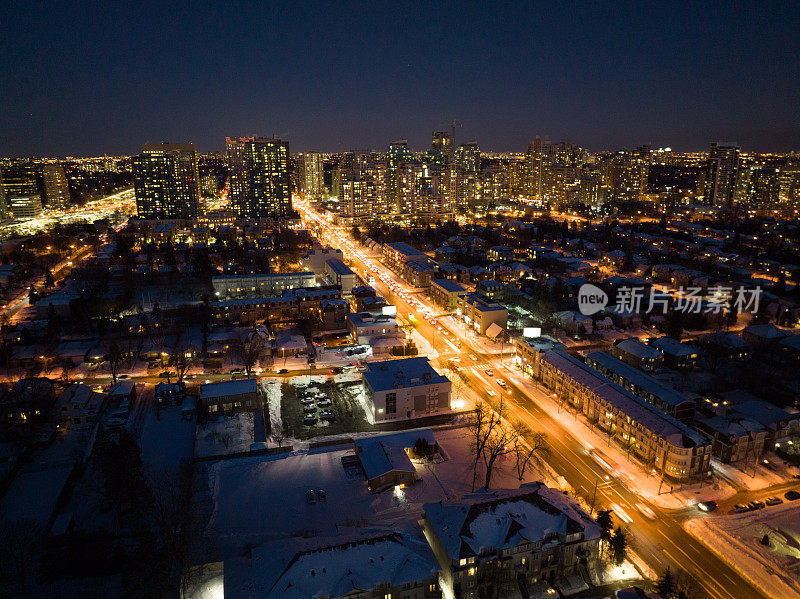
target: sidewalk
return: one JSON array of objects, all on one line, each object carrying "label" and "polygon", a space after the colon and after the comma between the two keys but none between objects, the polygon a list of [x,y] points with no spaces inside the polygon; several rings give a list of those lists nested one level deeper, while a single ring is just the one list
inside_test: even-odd
[{"label": "sidewalk", "polygon": [[703,500],[722,500],[735,494],[737,490],[720,479],[711,484],[704,482],[676,486],[645,470],[643,465],[637,462],[633,456],[629,456],[603,433],[590,426],[581,415],[575,414],[558,405],[545,388],[506,362],[501,364],[500,360],[494,360],[495,368],[504,369],[509,380],[536,402],[538,406],[582,444],[587,454],[592,455],[596,461],[614,476],[622,480],[639,495],[661,508],[670,509],[679,509]]},{"label": "sidewalk", "polygon": [[465,337],[465,329],[464,324],[460,322],[452,315],[438,317],[437,321],[457,337],[458,340],[465,340],[468,347],[476,353],[491,354],[500,354],[501,350],[508,352],[513,350],[513,343],[500,344],[492,341],[488,338],[479,336],[474,332],[469,330]]}]

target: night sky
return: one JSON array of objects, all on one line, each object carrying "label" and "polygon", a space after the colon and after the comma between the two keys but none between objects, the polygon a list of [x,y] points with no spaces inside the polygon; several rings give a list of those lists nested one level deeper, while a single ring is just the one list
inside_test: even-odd
[{"label": "night sky", "polygon": [[223,4],[134,2],[75,4],[68,2],[0,2],[0,156],[51,156],[137,153],[144,142],[195,141],[201,151],[223,150],[225,135],[276,135],[289,141],[291,151],[314,150],[384,149],[393,139],[406,138],[415,150],[429,146],[431,130],[448,128],[454,118],[463,125],[456,130],[457,142],[477,140],[482,149],[521,151],[538,134],[556,141],[569,140],[595,151],[647,144],[679,150],[706,150],[710,141],[737,141],[745,151],[800,150],[800,4],[756,2],[738,10],[707,2],[654,10],[647,2],[604,4],[454,3],[426,9],[427,3],[293,3],[281,5],[265,2]]}]

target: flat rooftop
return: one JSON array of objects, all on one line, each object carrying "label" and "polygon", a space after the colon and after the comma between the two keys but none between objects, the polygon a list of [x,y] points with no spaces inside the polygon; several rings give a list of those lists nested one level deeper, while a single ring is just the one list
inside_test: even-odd
[{"label": "flat rooftop", "polygon": [[449,279],[432,279],[432,284],[442,289],[446,292],[451,293],[456,293],[461,292],[467,290],[464,286],[456,282]]},{"label": "flat rooftop", "polygon": [[342,261],[343,260],[336,258],[326,260],[326,264],[332,271],[338,275],[343,276],[352,275],[356,274]]},{"label": "flat rooftop", "polygon": [[395,242],[384,244],[389,248],[402,254],[405,256],[413,256],[424,255],[423,252],[404,242]]},{"label": "flat rooftop", "polygon": [[435,371],[426,357],[415,357],[367,364],[367,370],[363,375],[363,379],[373,391],[384,391],[397,388],[403,388],[448,382],[448,378]]},{"label": "flat rooftop", "polygon": [[587,361],[591,366],[594,362],[606,369],[615,373],[632,384],[657,397],[665,403],[676,407],[688,403],[694,404],[693,400],[681,393],[663,384],[654,378],[623,362],[607,352],[599,351],[592,351],[587,356]]},{"label": "flat rooftop", "polygon": [[200,399],[205,399],[223,396],[229,396],[253,393],[257,392],[257,380],[254,378],[250,379],[244,379],[209,383],[201,385],[200,392]]},{"label": "flat rooftop", "polygon": [[648,430],[677,447],[690,447],[709,444],[707,439],[696,431],[616,384],[586,364],[564,352],[559,350],[545,351],[541,358],[599,396]]}]

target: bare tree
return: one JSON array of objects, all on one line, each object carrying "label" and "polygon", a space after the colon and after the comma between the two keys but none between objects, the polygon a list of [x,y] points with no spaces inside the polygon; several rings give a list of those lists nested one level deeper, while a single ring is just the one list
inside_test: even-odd
[{"label": "bare tree", "polygon": [[243,365],[248,376],[252,375],[252,370],[256,363],[264,353],[265,349],[264,343],[261,337],[257,335],[248,335],[235,339],[231,344],[231,349],[233,354]]},{"label": "bare tree", "polygon": [[483,454],[485,446],[495,427],[500,424],[499,418],[493,410],[487,404],[482,401],[477,401],[468,427],[471,443],[471,448],[474,454],[472,485],[471,490],[474,491],[477,479],[477,468]]},{"label": "bare tree", "polygon": [[[501,420],[488,436],[483,449],[482,455],[485,468],[485,475],[484,486],[489,489],[496,462],[501,457],[513,453],[518,439],[518,434],[514,427],[510,426]],[[502,402],[500,408],[504,408]]]},{"label": "bare tree", "polygon": [[116,384],[125,356],[125,351],[121,342],[117,337],[112,337],[109,342],[106,357],[107,361],[108,361],[112,379],[112,384]]},{"label": "bare tree", "polygon": [[174,350],[170,363],[176,370],[177,381],[182,381],[195,362],[193,349],[187,339],[182,335]]},{"label": "bare tree", "polygon": [[517,435],[514,441],[514,447],[513,452],[516,459],[516,470],[518,478],[520,482],[524,479],[525,473],[527,468],[534,459],[540,455],[548,452],[547,442],[547,438],[544,433],[536,431],[531,431],[524,423],[518,422],[514,425]]}]

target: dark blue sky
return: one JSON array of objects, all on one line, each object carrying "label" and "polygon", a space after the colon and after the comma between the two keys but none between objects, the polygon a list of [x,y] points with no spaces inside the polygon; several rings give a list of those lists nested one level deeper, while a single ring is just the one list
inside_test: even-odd
[{"label": "dark blue sky", "polygon": [[79,5],[68,2],[0,2],[0,155],[78,155],[135,153],[145,141],[194,141],[202,151],[223,149],[225,135],[275,134],[289,141],[291,151],[384,148],[392,139],[407,138],[416,150],[428,146],[431,130],[445,128],[453,118],[464,125],[456,131],[457,141],[477,140],[483,149],[522,150],[537,133],[554,141],[570,140],[593,150],[631,147],[644,143],[684,150],[706,149],[711,140],[736,141],[749,151],[800,149],[800,4],[759,2],[733,8],[721,3],[676,3],[676,8],[653,8],[647,2],[566,4],[549,3],[435,3],[238,3],[120,2]]}]

